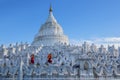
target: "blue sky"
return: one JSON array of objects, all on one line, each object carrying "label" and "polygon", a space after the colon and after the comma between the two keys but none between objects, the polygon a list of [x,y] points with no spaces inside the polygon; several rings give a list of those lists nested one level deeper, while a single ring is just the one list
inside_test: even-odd
[{"label": "blue sky", "polygon": [[0,44],[6,44],[18,42],[27,42],[31,43],[33,40],[35,35],[38,31],[40,27],[46,20],[48,16],[48,12],[50,4],[51,2],[53,9],[53,13],[58,22],[62,27],[64,29],[64,33],[71,39],[80,40],[92,40],[100,38],[115,38],[115,40],[119,38],[120,34],[120,0],[0,0]]}]

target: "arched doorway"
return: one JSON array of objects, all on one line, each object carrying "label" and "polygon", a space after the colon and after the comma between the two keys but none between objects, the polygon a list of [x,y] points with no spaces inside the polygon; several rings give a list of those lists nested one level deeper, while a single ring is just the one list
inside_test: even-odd
[{"label": "arched doorway", "polygon": [[89,67],[88,61],[87,63],[85,60],[84,66],[84,70],[88,71]]}]

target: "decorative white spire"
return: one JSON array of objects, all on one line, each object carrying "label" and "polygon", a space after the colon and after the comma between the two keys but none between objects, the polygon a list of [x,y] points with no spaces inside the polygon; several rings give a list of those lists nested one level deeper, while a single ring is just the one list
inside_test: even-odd
[{"label": "decorative white spire", "polygon": [[30,57],[29,53],[27,53],[27,64],[29,67],[29,61]]},{"label": "decorative white spire", "polygon": [[19,76],[19,80],[23,80],[23,70],[22,72],[23,67],[22,69],[24,62],[23,64],[22,57],[21,55],[20,58],[20,63]]},{"label": "decorative white spire", "polygon": [[53,11],[51,4],[49,10],[49,15],[47,20],[46,23],[49,22],[53,22],[57,23],[56,19],[54,17],[52,11],[53,13]]}]

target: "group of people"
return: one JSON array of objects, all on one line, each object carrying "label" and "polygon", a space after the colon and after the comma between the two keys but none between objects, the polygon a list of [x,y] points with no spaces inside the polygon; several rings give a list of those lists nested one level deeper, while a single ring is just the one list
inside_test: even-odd
[{"label": "group of people", "polygon": [[[47,59],[48,63],[52,63],[52,54],[50,52],[47,57],[48,61]],[[33,53],[31,56],[30,63],[33,64],[34,64],[35,57]]]}]

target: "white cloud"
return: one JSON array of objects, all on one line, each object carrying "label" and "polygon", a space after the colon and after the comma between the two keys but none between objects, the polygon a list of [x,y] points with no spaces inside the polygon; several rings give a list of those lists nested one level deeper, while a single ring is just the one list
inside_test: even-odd
[{"label": "white cloud", "polygon": [[94,39],[96,43],[97,42],[108,43],[120,43],[120,37],[110,37],[106,38],[98,38]]},{"label": "white cloud", "polygon": [[96,45],[100,46],[101,44],[107,47],[109,45],[115,45],[115,47],[116,47],[120,46],[120,37],[108,37],[104,38],[96,38],[88,40],[73,40],[75,39],[70,40],[70,43],[77,45],[80,45],[84,43],[85,41],[91,44],[92,43],[96,44]]}]

